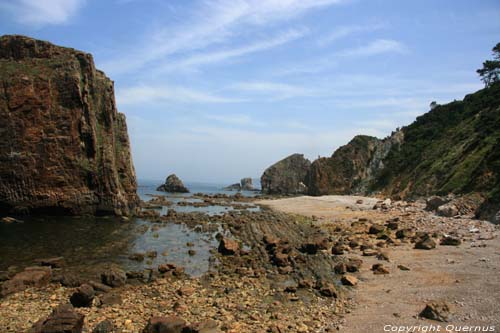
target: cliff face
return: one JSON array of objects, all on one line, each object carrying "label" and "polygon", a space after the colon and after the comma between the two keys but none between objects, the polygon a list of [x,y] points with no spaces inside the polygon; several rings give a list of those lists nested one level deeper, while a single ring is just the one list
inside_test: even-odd
[{"label": "cliff face", "polygon": [[403,138],[402,132],[394,132],[393,135],[383,140],[378,139],[374,137],[360,135],[353,138],[348,144],[337,149],[330,158],[319,158],[313,162],[306,178],[306,183],[309,195],[344,194],[362,194],[366,192],[369,185],[380,170],[384,168],[384,159],[393,146],[402,142]]},{"label": "cliff face", "polygon": [[13,213],[84,214],[109,214],[126,215],[133,211],[138,204],[136,177],[131,158],[125,116],[116,111],[113,82],[104,73],[96,69],[91,55],[72,49],[56,46],[47,42],[20,36],[1,36],[0,41],[0,159],[0,211],[5,214]]},{"label": "cliff face", "polygon": [[305,182],[306,175],[312,163],[303,156],[305,155],[298,154],[294,154],[276,163],[267,169],[265,171],[261,177],[261,181],[262,193],[269,194],[292,194],[307,193],[307,188]]}]

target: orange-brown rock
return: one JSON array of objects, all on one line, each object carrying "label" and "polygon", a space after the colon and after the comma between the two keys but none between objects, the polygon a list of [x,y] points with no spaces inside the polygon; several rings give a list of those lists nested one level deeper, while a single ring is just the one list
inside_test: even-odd
[{"label": "orange-brown rock", "polygon": [[91,55],[77,50],[56,46],[50,43],[21,36],[1,36],[0,41],[0,166],[0,209],[3,213],[24,214],[44,213],[69,215],[86,214],[107,214],[126,215],[134,211],[138,204],[136,177],[131,158],[125,116],[116,111],[113,82],[102,72],[96,69]]}]

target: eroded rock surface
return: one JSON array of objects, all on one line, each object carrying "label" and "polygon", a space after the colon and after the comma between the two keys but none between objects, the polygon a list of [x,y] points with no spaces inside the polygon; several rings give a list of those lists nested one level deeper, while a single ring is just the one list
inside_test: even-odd
[{"label": "eroded rock surface", "polygon": [[305,179],[311,165],[311,162],[304,157],[304,155],[298,154],[293,154],[276,163],[265,170],[261,178],[262,193],[267,194],[299,194],[307,192],[307,188],[305,185]]},{"label": "eroded rock surface", "polygon": [[125,116],[117,112],[112,81],[102,72],[96,69],[91,55],[83,52],[26,37],[5,35],[0,38],[0,121],[0,211],[6,214],[48,213],[69,215],[90,214],[110,214],[125,215],[134,211],[138,204],[136,177],[131,158]]},{"label": "eroded rock surface", "polygon": [[170,174],[167,178],[164,184],[160,185],[157,189],[157,191],[160,191],[174,193],[189,193],[189,190],[185,187],[183,183],[175,174]]}]

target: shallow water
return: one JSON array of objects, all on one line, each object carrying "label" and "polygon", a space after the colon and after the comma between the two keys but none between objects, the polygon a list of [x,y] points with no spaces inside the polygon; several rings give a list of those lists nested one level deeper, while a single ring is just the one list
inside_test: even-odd
[{"label": "shallow water", "polygon": [[[217,225],[206,225],[193,229],[181,224],[169,223],[153,223],[140,219],[132,219],[128,222],[122,222],[119,218],[103,217],[45,217],[43,218],[24,218],[24,223],[0,224],[0,270],[5,270],[10,266],[26,267],[35,264],[37,259],[64,256],[67,266],[84,274],[91,271],[95,272],[103,266],[113,263],[119,265],[128,271],[138,271],[150,268],[154,268],[163,263],[174,263],[185,268],[186,273],[195,276],[203,275],[209,268],[210,250],[218,246],[214,235],[221,230]],[[174,203],[171,207],[163,207],[159,210],[162,215],[173,209],[178,212],[197,212],[217,215],[233,210],[233,207],[216,205],[207,207],[181,206],[175,203],[185,201],[193,203],[203,201],[189,196],[193,194],[178,195],[154,191],[154,183],[147,183],[140,186],[139,194],[144,201],[150,200],[153,195],[165,195],[169,201]],[[148,251],[157,251],[156,258],[146,258],[140,262],[128,259],[130,255],[136,253],[144,253]],[[205,188],[205,193],[222,193],[214,191],[219,187]],[[260,208],[249,205],[248,211],[258,211]],[[190,249],[197,253],[192,256],[187,253]]]}]

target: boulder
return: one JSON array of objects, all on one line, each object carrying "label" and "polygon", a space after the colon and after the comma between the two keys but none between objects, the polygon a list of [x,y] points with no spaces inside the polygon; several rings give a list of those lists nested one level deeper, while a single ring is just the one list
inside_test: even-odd
[{"label": "boulder", "polygon": [[125,285],[127,277],[126,276],[126,272],[121,269],[117,267],[111,267],[105,271],[101,273],[101,279],[102,283],[108,286],[113,287],[119,287]]},{"label": "boulder", "polygon": [[304,157],[304,155],[298,154],[293,154],[278,162],[266,169],[261,177],[261,181],[262,193],[267,194],[297,194],[306,193],[308,189],[304,186],[307,173],[309,170],[311,162]]},{"label": "boulder", "polygon": [[39,214],[62,215],[107,214],[124,215],[133,214],[140,202],[137,192],[137,182],[132,160],[125,116],[117,111],[116,106],[113,81],[95,67],[92,55],[78,50],[54,45],[48,42],[17,35],[5,35],[0,38],[0,71],[3,88],[0,92],[0,119],[9,120],[0,122],[0,205],[3,214]]},{"label": "boulder", "polygon": [[455,216],[459,214],[459,211],[457,206],[451,203],[447,203],[449,204],[445,204],[438,207],[436,213],[441,216],[447,217],[451,217]]},{"label": "boulder", "polygon": [[147,324],[141,333],[182,333],[186,328],[186,322],[182,319],[176,316],[170,316],[168,317],[152,317],[148,320]]},{"label": "boulder", "polygon": [[87,284],[84,284],[77,288],[77,290],[71,295],[70,300],[71,304],[75,307],[91,307],[95,296],[95,292],[92,286],[91,286]]},{"label": "boulder", "polygon": [[216,322],[212,320],[208,320],[203,322],[194,324],[189,326],[188,330],[186,330],[186,332],[193,333],[220,333],[222,332],[219,328]]},{"label": "boulder", "polygon": [[234,240],[229,239],[225,237],[223,237],[220,241],[218,248],[218,252],[225,256],[230,255],[235,255],[239,253],[240,249],[239,243]]},{"label": "boulder", "polygon": [[160,185],[157,189],[157,191],[167,192],[174,193],[189,193],[189,190],[185,187],[183,183],[175,174],[170,174],[167,178],[164,184]]},{"label": "boulder", "polygon": [[73,307],[69,304],[62,304],[57,307],[46,319],[42,319],[35,323],[29,333],[81,333],[83,328],[84,320],[84,315],[78,313],[74,311]]},{"label": "boulder", "polygon": [[437,321],[446,322],[450,319],[450,307],[446,302],[442,301],[435,301],[427,304],[424,308],[419,315],[421,317]]},{"label": "boulder", "polygon": [[382,225],[376,224],[374,224],[370,226],[368,233],[371,234],[377,234],[381,233],[385,231],[385,227]]},{"label": "boulder", "polygon": [[31,287],[35,287],[37,288],[42,287],[50,283],[52,274],[51,273],[51,267],[28,267],[22,272],[15,274],[11,279],[4,282],[1,286],[1,290],[0,295],[3,297],[7,295],[19,292]]}]

